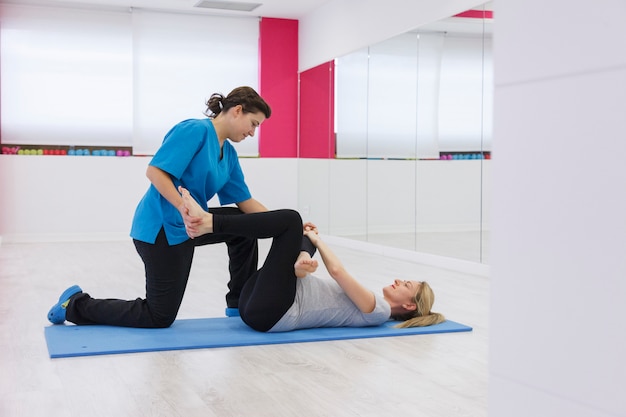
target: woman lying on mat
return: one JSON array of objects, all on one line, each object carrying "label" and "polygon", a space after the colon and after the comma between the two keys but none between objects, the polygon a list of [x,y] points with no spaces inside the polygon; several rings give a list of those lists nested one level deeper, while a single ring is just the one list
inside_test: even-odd
[{"label": "woman lying on mat", "polygon": [[[379,325],[391,319],[402,321],[397,327],[428,326],[446,321],[443,315],[431,312],[435,294],[426,282],[396,280],[390,285],[383,288],[382,295],[375,294],[363,286],[347,272],[337,257],[320,238],[315,227],[309,223],[304,225],[298,212],[287,209],[233,216],[226,216],[208,213],[181,186],[180,190],[185,205],[194,220],[186,224],[188,236],[195,238],[210,233],[225,233],[253,238],[274,238],[263,266],[248,279],[242,290],[239,301],[239,312],[243,321],[253,329],[265,332],[279,332],[305,328],[332,327],[362,327]],[[318,263],[312,258],[317,248],[320,252],[323,262],[334,281],[321,279],[311,275],[317,269]]]}]

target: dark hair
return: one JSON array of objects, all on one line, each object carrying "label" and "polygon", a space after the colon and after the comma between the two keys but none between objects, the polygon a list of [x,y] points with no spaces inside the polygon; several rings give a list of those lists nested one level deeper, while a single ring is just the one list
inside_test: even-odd
[{"label": "dark hair", "polygon": [[251,113],[262,112],[266,118],[270,118],[271,114],[271,108],[265,101],[252,87],[242,86],[234,89],[225,97],[219,93],[213,93],[206,103],[207,109],[204,113],[210,117],[215,117],[222,112],[226,112],[231,108],[241,104],[244,113]]}]

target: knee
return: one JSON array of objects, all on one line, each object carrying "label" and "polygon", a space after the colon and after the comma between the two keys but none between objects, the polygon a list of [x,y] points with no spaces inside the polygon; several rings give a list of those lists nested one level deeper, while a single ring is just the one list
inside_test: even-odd
[{"label": "knee", "polygon": [[303,222],[300,214],[298,211],[291,209],[284,209],[282,210],[284,217],[285,215],[285,221],[289,222],[289,224],[297,224],[301,226]]},{"label": "knee", "polygon": [[248,326],[254,330],[261,332],[268,332],[274,325],[269,323],[265,320],[261,317],[264,317],[264,313],[261,316],[252,314],[248,315],[241,314],[242,321]]},{"label": "knee", "polygon": [[158,316],[153,316],[152,323],[152,327],[155,328],[167,328],[171,326],[174,322],[176,318],[176,316],[166,315],[168,316],[160,316],[156,315]]}]

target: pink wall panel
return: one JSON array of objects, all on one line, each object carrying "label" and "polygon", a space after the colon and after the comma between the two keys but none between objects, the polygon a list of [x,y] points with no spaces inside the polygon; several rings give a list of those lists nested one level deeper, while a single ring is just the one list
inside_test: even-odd
[{"label": "pink wall panel", "polygon": [[299,158],[335,158],[334,109],[334,60],[300,73],[300,131]]},{"label": "pink wall panel", "polygon": [[272,116],[261,125],[259,147],[259,153],[261,157],[297,157],[298,86],[298,20],[262,18],[260,22],[259,57],[259,92],[272,108]]},{"label": "pink wall panel", "polygon": [[472,9],[458,14],[453,17],[466,18],[489,19],[493,19],[493,11],[487,10],[476,10]]}]

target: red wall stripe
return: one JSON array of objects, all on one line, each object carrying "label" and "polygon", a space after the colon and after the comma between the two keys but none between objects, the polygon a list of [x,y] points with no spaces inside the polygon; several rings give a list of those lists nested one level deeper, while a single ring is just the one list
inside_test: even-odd
[{"label": "red wall stripe", "polygon": [[470,18],[475,18],[482,19],[484,18],[493,19],[493,11],[485,10],[468,10],[466,11],[458,14],[453,17]]},{"label": "red wall stripe", "polygon": [[334,107],[334,61],[330,61],[300,73],[300,125],[299,158],[335,158]]},{"label": "red wall stripe", "polygon": [[259,54],[259,93],[268,103],[272,109],[272,116],[261,125],[259,139],[259,156],[264,157],[297,157],[298,109],[298,20],[263,18],[260,21]]}]

